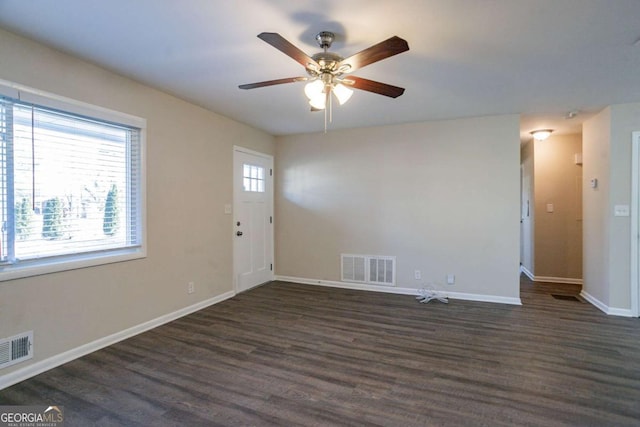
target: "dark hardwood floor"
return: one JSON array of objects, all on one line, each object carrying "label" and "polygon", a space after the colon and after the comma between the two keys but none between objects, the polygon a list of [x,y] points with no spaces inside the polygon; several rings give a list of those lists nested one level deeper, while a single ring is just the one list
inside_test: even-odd
[{"label": "dark hardwood floor", "polygon": [[557,299],[550,294],[578,294],[580,286],[534,284],[523,278],[521,285],[523,306],[516,306],[452,300],[448,303],[419,304],[413,297],[274,282],[74,361],[1,391],[0,405],[29,404],[64,405],[66,426],[289,426],[296,425],[319,426],[341,425],[364,426],[516,426],[623,426],[640,425],[640,320],[607,316],[586,302]]}]

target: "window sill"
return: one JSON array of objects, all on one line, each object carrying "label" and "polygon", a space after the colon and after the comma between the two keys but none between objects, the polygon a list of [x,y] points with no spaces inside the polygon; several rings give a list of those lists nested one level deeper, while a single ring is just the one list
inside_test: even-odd
[{"label": "window sill", "polygon": [[146,258],[146,250],[140,247],[135,248],[121,249],[106,252],[89,254],[77,254],[45,259],[25,261],[20,262],[20,264],[8,265],[0,268],[0,282],[48,274],[103,265],[139,259]]}]

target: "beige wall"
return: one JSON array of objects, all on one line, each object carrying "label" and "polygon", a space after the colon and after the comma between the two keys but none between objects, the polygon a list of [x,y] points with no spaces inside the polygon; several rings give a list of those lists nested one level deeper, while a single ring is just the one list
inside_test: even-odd
[{"label": "beige wall", "polygon": [[[610,145],[610,128],[611,124],[610,109],[607,108],[594,117],[586,121],[583,125],[583,235],[584,242],[583,251],[584,278],[583,290],[607,305],[609,304],[609,265],[607,258],[609,252],[608,207],[610,181],[609,177]],[[593,178],[598,180],[598,188],[592,188],[589,183]]]},{"label": "beige wall", "polygon": [[631,205],[631,181],[632,133],[640,130],[640,103],[633,104],[615,105],[611,106],[611,138],[610,157],[611,161],[610,176],[611,184],[609,196],[609,226],[610,248],[608,256],[610,265],[610,298],[609,303],[611,307],[622,308],[626,309],[631,307],[630,271],[631,246],[630,242],[631,232],[630,217],[615,217],[613,213],[615,205]]},{"label": "beige wall", "polygon": [[[533,274],[541,280],[582,280],[582,166],[575,164],[575,154],[582,153],[582,136],[578,134],[553,136],[543,141],[534,141],[534,175],[535,187],[534,191],[535,219],[534,246],[535,260]],[[549,204],[553,205],[553,212],[546,212]]]},{"label": "beige wall", "polygon": [[[397,286],[418,289],[431,281],[443,285],[447,273],[456,274],[456,284],[445,289],[456,292],[519,298],[518,268],[519,240],[519,116],[492,117],[391,126],[308,135],[278,137],[276,147],[276,273],[283,276],[332,281],[340,280],[340,253],[347,253],[397,256]],[[414,270],[422,270],[422,281],[414,280]]]},{"label": "beige wall", "polygon": [[[631,308],[630,251],[630,217],[617,217],[613,215],[614,205],[631,205],[631,145],[632,132],[640,129],[640,103],[610,106],[591,119],[585,122],[583,129],[584,141],[584,182],[583,201],[584,223],[584,291],[602,304],[612,312],[624,313]],[[597,178],[599,183],[598,188],[594,189],[589,186],[589,179]]]},{"label": "beige wall", "polygon": [[[271,136],[69,56],[0,30],[0,78],[89,103],[147,118],[147,211],[148,257],[144,259],[0,283],[0,338],[33,329],[35,337],[35,356],[31,364],[100,338],[232,290],[232,216],[224,214],[224,204],[232,202],[232,157],[234,144],[273,154],[275,141]],[[196,293],[188,295],[186,290],[188,281],[195,281]],[[22,363],[1,371],[3,375],[28,364]]]}]

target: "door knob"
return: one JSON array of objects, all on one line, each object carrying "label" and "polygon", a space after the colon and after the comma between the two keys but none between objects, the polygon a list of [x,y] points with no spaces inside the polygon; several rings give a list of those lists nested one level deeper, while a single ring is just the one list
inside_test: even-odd
[{"label": "door knob", "polygon": [[236,234],[238,236],[242,236],[243,234],[243,232],[241,231],[237,231]]}]

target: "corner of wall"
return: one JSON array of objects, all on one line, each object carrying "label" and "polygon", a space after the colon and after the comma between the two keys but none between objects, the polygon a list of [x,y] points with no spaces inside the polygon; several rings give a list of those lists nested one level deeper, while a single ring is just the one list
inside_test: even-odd
[{"label": "corner of wall", "polygon": [[[608,219],[610,155],[611,133],[611,109],[607,107],[593,117],[585,121],[583,125],[583,267],[584,292],[606,305],[609,305],[609,230]],[[593,180],[597,180],[597,186],[593,188],[590,184]]]}]

